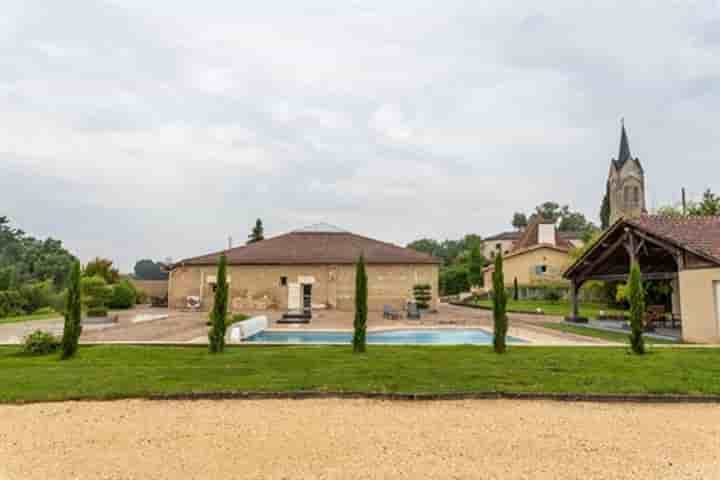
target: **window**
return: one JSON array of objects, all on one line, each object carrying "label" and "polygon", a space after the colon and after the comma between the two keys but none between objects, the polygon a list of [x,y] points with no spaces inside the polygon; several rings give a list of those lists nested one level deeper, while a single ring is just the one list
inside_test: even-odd
[{"label": "window", "polygon": [[539,276],[540,276],[544,275],[547,271],[547,266],[545,265],[537,265],[535,268],[535,274]]},{"label": "window", "polygon": [[287,276],[281,276],[280,279],[280,286],[284,287],[287,286]]},{"label": "window", "polygon": [[502,249],[502,245],[501,243],[497,243],[495,246],[496,250],[500,250]]},{"label": "window", "polygon": [[638,187],[634,187],[633,190],[633,202],[635,205],[639,205],[640,203],[640,194],[639,189]]}]

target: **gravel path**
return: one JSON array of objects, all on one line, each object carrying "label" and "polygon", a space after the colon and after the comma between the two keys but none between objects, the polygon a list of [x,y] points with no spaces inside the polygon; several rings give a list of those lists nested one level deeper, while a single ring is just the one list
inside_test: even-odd
[{"label": "gravel path", "polygon": [[294,479],[412,478],[585,479],[634,478],[645,479],[720,478],[720,405],[661,405],[605,404],[520,401],[388,402],[364,400],[305,400],[158,402],[136,400],[111,402],[77,402],[0,407],[0,479],[58,478],[89,479],[211,478]]}]

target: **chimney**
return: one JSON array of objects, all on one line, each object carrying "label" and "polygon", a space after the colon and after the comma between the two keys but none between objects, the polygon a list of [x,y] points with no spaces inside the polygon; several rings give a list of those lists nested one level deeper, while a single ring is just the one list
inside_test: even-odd
[{"label": "chimney", "polygon": [[555,223],[540,223],[538,226],[538,244],[545,244],[556,245],[556,238]]}]

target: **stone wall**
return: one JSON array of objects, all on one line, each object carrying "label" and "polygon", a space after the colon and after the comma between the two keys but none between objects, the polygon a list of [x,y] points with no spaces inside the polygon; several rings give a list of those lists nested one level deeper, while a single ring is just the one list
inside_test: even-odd
[{"label": "stone wall", "polygon": [[[282,277],[286,278],[288,284],[297,282],[299,277],[312,277],[314,281],[312,289],[312,302],[314,306],[350,311],[354,309],[355,265],[276,265],[254,266],[228,266],[228,275],[230,287],[230,307],[235,311],[254,309],[288,309],[288,286],[283,284]],[[438,306],[438,265],[367,265],[368,283],[368,304],[370,310],[382,310],[385,303],[399,309],[412,295],[412,287],[419,283],[429,283],[432,287],[432,306]],[[176,268],[170,275],[169,304],[170,308],[185,308],[187,295],[201,297],[202,310],[208,310],[212,304],[213,298],[212,284],[208,283],[208,277],[215,277],[216,266],[186,266]]]},{"label": "stone wall", "polygon": [[720,268],[712,269],[695,269],[680,271],[679,276],[679,294],[681,301],[682,333],[684,341],[699,343],[720,343],[720,309],[717,302],[716,293],[717,286],[720,282]]},{"label": "stone wall", "polygon": [[150,297],[157,297],[164,298],[168,293],[168,280],[141,280],[130,278],[127,279],[134,285],[136,289],[145,292]]}]

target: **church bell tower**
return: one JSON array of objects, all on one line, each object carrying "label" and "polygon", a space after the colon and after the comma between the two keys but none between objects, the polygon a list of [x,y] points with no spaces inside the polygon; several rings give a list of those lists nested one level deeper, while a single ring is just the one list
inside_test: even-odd
[{"label": "church bell tower", "polygon": [[618,158],[612,159],[607,182],[607,191],[610,208],[610,225],[622,218],[632,218],[637,217],[646,212],[644,171],[639,159],[631,156],[627,132],[622,121],[620,143]]}]

